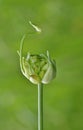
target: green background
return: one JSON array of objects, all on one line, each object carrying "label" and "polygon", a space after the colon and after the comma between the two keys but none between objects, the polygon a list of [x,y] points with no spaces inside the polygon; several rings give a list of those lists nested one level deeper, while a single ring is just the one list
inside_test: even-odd
[{"label": "green background", "polygon": [[[21,74],[19,64],[19,56],[17,55],[17,51],[20,45],[20,41],[23,35],[26,34],[25,44],[24,49],[24,56],[28,51],[31,53],[46,53],[47,50],[49,50],[51,57],[56,60],[57,72],[56,80],[55,78],[50,84],[44,86],[44,130],[83,130],[83,1],[81,0],[0,0],[0,130],[37,130],[37,86],[32,84]],[[30,19],[33,23],[41,27],[42,31],[41,35],[34,34],[34,29],[30,26],[28,22]]]}]

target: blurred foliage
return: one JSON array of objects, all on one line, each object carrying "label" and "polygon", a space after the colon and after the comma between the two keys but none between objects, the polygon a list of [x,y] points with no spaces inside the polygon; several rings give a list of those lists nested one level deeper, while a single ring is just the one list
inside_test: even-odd
[{"label": "blurred foliage", "polygon": [[[17,54],[17,50],[19,49],[20,41],[23,35],[23,34],[27,34],[25,41],[24,54],[28,51],[32,53],[45,53],[48,49],[51,55],[56,61],[57,67],[57,75],[56,79],[49,84],[44,87],[44,130],[83,130],[83,1],[81,0],[34,0],[36,1],[30,0],[0,0],[0,130],[37,130],[37,87],[33,85],[23,77],[20,71],[19,62],[19,58]],[[33,34],[34,30],[28,23],[29,19],[35,24],[42,28],[42,35]]]}]

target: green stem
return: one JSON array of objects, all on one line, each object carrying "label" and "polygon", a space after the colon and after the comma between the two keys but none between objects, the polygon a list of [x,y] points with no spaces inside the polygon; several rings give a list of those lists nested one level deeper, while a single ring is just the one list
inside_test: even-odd
[{"label": "green stem", "polygon": [[43,130],[43,84],[38,84],[38,130]]}]

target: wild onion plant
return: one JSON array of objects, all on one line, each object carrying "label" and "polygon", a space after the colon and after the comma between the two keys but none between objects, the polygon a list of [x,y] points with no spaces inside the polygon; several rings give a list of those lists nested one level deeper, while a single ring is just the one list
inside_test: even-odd
[{"label": "wild onion plant", "polygon": [[[49,82],[55,78],[56,74],[56,67],[55,60],[52,60],[50,56],[48,50],[46,55],[44,54],[30,54],[29,51],[26,57],[23,57],[23,45],[25,36],[23,36],[23,37],[20,44],[20,50],[18,52],[20,59],[20,68],[22,73],[28,80],[34,84],[36,84],[38,87],[38,130],[43,130],[43,86],[44,84],[48,84]],[[38,32],[40,33],[41,31],[41,29],[36,26],[35,25],[31,23],[31,21],[29,22],[32,27]]]}]

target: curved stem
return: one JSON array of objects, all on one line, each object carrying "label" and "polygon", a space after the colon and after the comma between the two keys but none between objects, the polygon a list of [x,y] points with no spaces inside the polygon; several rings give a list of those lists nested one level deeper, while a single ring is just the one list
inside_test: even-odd
[{"label": "curved stem", "polygon": [[20,45],[20,51],[19,52],[20,56],[19,54],[20,58],[20,66],[22,73],[24,73],[23,68],[23,61],[22,63],[23,57],[22,58],[23,49],[23,45],[25,37],[25,35],[24,35],[21,40]]},{"label": "curved stem", "polygon": [[43,130],[43,84],[39,83],[41,84],[38,84],[38,130]]}]

